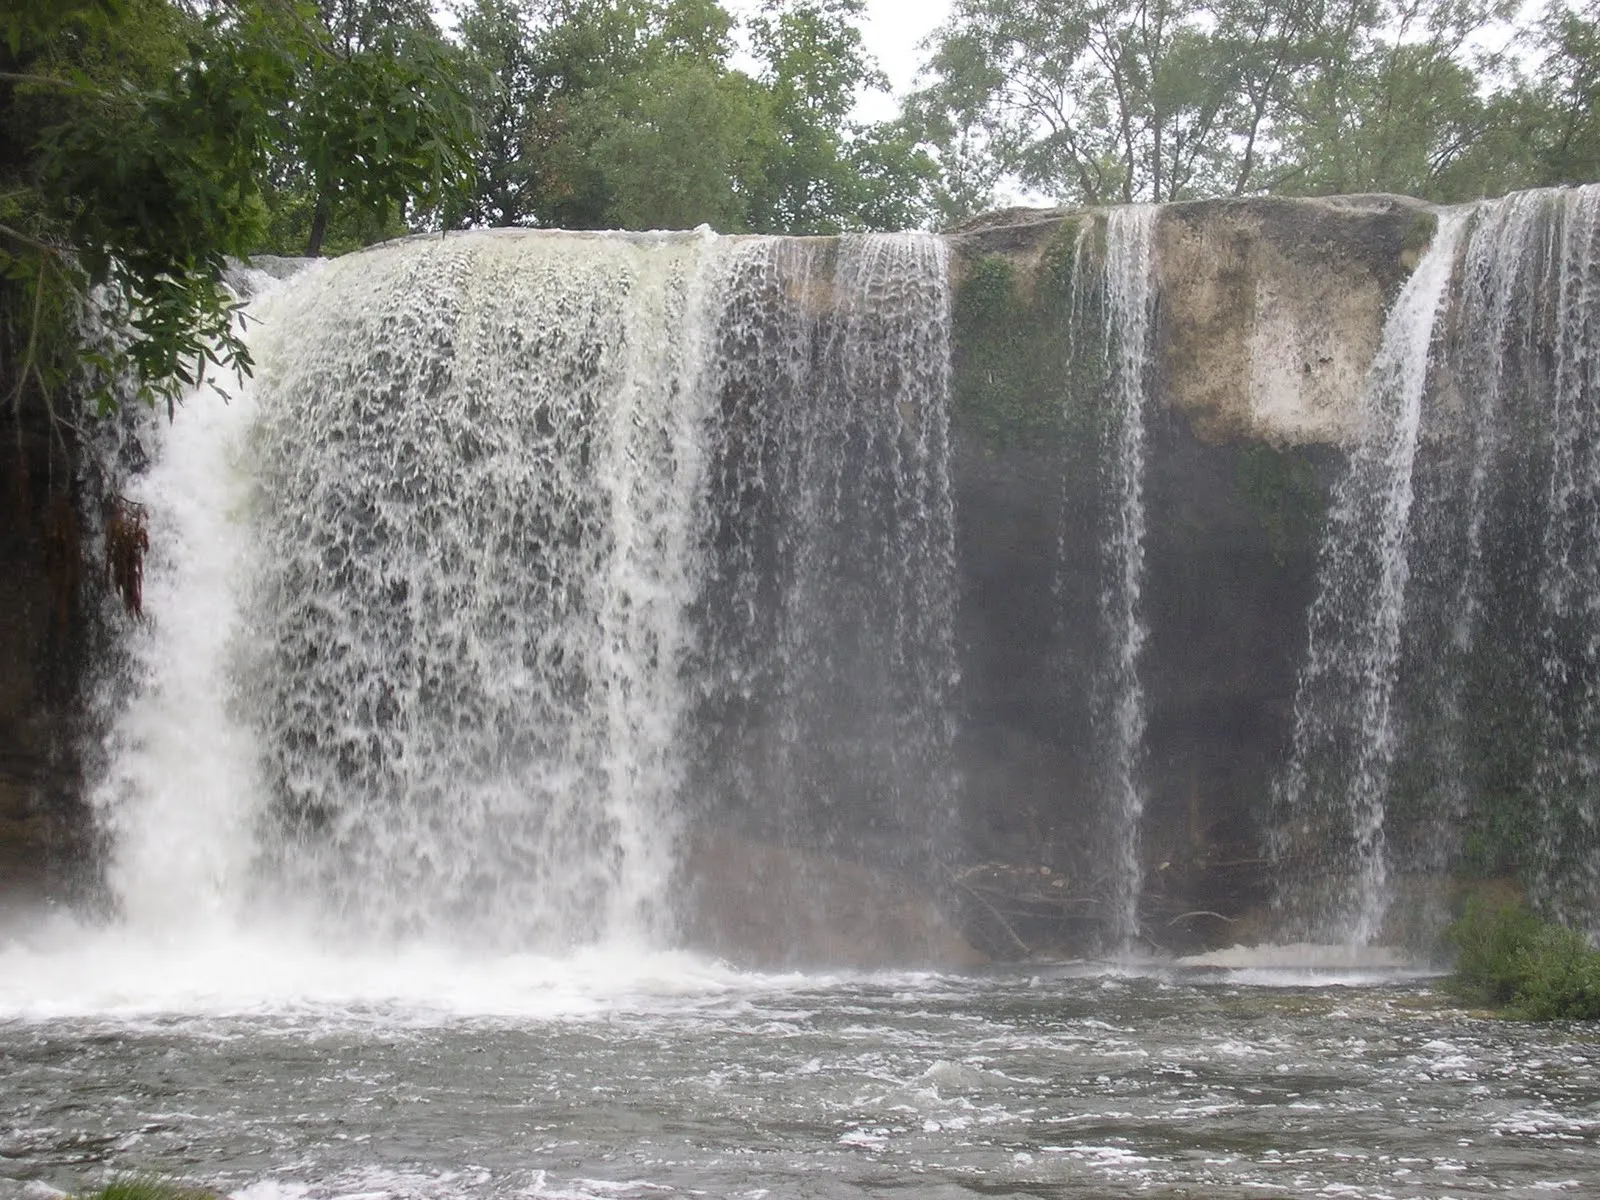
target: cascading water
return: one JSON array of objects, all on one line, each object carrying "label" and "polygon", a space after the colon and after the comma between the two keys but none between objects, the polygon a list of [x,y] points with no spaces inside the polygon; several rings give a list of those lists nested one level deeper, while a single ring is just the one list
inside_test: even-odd
[{"label": "cascading water", "polygon": [[[1397,738],[1392,702],[1405,611],[1414,466],[1436,318],[1445,299],[1467,213],[1442,213],[1431,244],[1394,304],[1363,393],[1363,423],[1347,469],[1335,489],[1320,556],[1317,593],[1309,617],[1309,647],[1297,690],[1292,754],[1276,789],[1275,854],[1285,875],[1279,890],[1291,921],[1310,937],[1367,944],[1379,935],[1389,899],[1389,858],[1385,840],[1386,803]],[[1288,879],[1288,861],[1300,862],[1308,847],[1321,861],[1315,886]]]},{"label": "cascading water", "polygon": [[1535,896],[1556,918],[1593,928],[1600,917],[1600,670],[1600,422],[1594,401],[1600,361],[1600,187],[1591,186],[1562,195],[1558,212],[1550,214],[1546,265],[1556,277],[1556,310],[1533,336],[1552,355],[1547,381],[1549,470],[1539,583],[1544,669],[1540,675],[1540,735],[1533,782],[1538,818],[1532,880]]},{"label": "cascading water", "polygon": [[1420,518],[1432,551],[1444,615],[1413,617],[1418,654],[1442,664],[1436,689],[1448,699],[1452,719],[1440,728],[1427,726],[1428,697],[1412,697],[1413,720],[1423,727],[1410,748],[1415,759],[1449,780],[1456,799],[1437,823],[1448,844],[1464,840],[1474,870],[1519,869],[1534,900],[1562,921],[1593,926],[1600,916],[1594,897],[1600,878],[1596,751],[1600,744],[1600,528],[1600,435],[1592,394],[1600,314],[1600,187],[1521,193],[1480,205],[1464,258],[1444,384],[1435,400],[1438,460]]},{"label": "cascading water", "polygon": [[644,245],[607,238],[482,238],[406,244],[311,281],[271,316],[304,332],[292,360],[262,363],[255,525],[262,549],[252,587],[257,693],[248,718],[260,729],[274,814],[286,831],[274,850],[291,894],[314,893],[357,921],[394,933],[448,929],[511,944],[554,946],[623,932],[657,934],[675,832],[683,662],[691,637],[685,611],[695,592],[703,482],[705,309],[715,302],[711,260],[692,239]]},{"label": "cascading water", "polygon": [[953,830],[949,768],[952,729],[954,554],[947,411],[950,310],[945,246],[936,237],[907,236],[745,243],[737,256],[720,366],[725,412],[719,457],[719,493],[742,500],[723,509],[705,689],[716,718],[721,785],[736,821],[767,837],[917,867],[948,849]]},{"label": "cascading water", "polygon": [[1434,243],[1392,312],[1368,392],[1371,417],[1329,514],[1308,658],[1297,699],[1294,756],[1278,787],[1277,851],[1284,864],[1317,857],[1320,887],[1280,885],[1280,897],[1302,932],[1367,942],[1379,934],[1395,869],[1435,876],[1463,862],[1475,873],[1519,873],[1535,903],[1563,922],[1596,928],[1600,862],[1600,592],[1600,441],[1591,380],[1600,343],[1600,187],[1524,192],[1444,216]]},{"label": "cascading water", "polygon": [[1141,772],[1147,714],[1139,661],[1148,634],[1142,607],[1146,526],[1145,503],[1146,412],[1151,385],[1152,335],[1155,304],[1154,237],[1158,213],[1156,206],[1142,205],[1111,209],[1106,217],[1103,322],[1109,410],[1105,464],[1109,522],[1103,545],[1100,619],[1107,648],[1097,687],[1097,738],[1102,758],[1100,787],[1106,808],[1111,870],[1107,946],[1125,953],[1139,936],[1138,906],[1143,886],[1139,831],[1145,804]]},{"label": "cascading water", "polygon": [[830,850],[853,846],[863,836],[921,863],[950,836],[953,527],[947,461],[949,300],[943,244],[927,236],[841,238],[839,241],[492,234],[413,240],[317,267],[251,308],[257,376],[227,407],[197,396],[144,484],[160,557],[151,562],[152,629],[137,634],[139,674],[112,735],[111,768],[98,794],[114,844],[111,882],[129,916],[182,927],[200,895],[231,920],[291,915],[357,940],[435,939],[506,950],[628,939],[660,945],[673,939],[679,842],[689,820],[719,818],[714,798],[691,802],[687,784],[707,769],[705,731],[729,706],[747,703],[762,719],[715,721],[752,738],[762,790],[730,802],[760,810],[754,831]]},{"label": "cascading water", "polygon": [[[357,938],[418,936],[551,949],[623,936],[661,945],[678,926],[685,833],[733,834],[718,854],[774,847],[937,878],[959,852],[954,790],[955,600],[948,416],[950,308],[945,244],[927,236],[779,240],[506,234],[415,240],[316,268],[252,308],[259,376],[226,406],[198,396],[170,433],[161,463],[133,487],[152,512],[151,626],[129,640],[140,678],[115,723],[98,798],[113,849],[108,876],[129,918],[149,926],[295,911]],[[1296,706],[1292,758],[1277,781],[1276,856],[1299,877],[1282,900],[1306,936],[1371,941],[1398,872],[1443,870],[1483,842],[1524,845],[1532,893],[1556,914],[1583,920],[1596,872],[1593,746],[1600,740],[1600,543],[1590,526],[1600,495],[1588,396],[1596,276],[1594,189],[1519,195],[1445,218],[1390,315],[1366,391],[1367,424],[1333,500]],[[1083,224],[1071,275],[1073,428],[1101,428],[1083,567],[1082,602],[1059,618],[1097,629],[1074,677],[1094,711],[1091,789],[1101,807],[1105,947],[1125,951],[1138,939],[1145,788],[1145,466],[1153,349],[1155,210],[1131,208]]]},{"label": "cascading water", "polygon": [[[226,812],[189,852],[228,866],[237,903],[241,870],[281,908],[308,897],[344,927],[383,935],[442,933],[499,944],[557,946],[606,934],[654,934],[673,846],[682,664],[691,636],[685,611],[694,594],[703,498],[703,312],[715,302],[714,261],[694,238],[641,243],[531,236],[414,241],[319,269],[259,309],[258,374],[241,407],[257,414],[232,454],[232,497],[182,499],[172,508],[227,522],[237,547],[219,561],[204,546],[175,546],[185,561],[160,567],[175,594],[225,592],[230,619],[172,628],[173,610],[160,610],[162,648],[130,716],[171,687],[172,664],[205,671],[210,690],[185,698],[157,770],[182,757],[183,732],[204,721],[233,760],[198,787],[177,779],[127,778],[129,756],[117,758],[118,792],[133,793],[112,815],[162,842],[172,829],[151,826],[151,805]],[[152,484],[189,469],[193,447],[171,446]],[[119,862],[145,862],[133,835],[118,846]]]},{"label": "cascading water", "polygon": [[[1386,806],[1392,856],[1400,868],[1435,876],[1457,866],[1479,788],[1504,789],[1506,782],[1483,779],[1469,750],[1486,737],[1498,738],[1480,703],[1483,681],[1476,666],[1502,618],[1491,581],[1517,573],[1493,545],[1510,461],[1527,453],[1499,417],[1507,390],[1528,354],[1528,330],[1518,318],[1538,280],[1523,280],[1547,195],[1528,191],[1477,207],[1456,274],[1450,318],[1425,397],[1414,482],[1415,496],[1405,628],[1394,703],[1400,717],[1394,776]],[[1503,697],[1513,695],[1528,664],[1520,664],[1494,681],[1490,690]],[[1424,913],[1424,925],[1440,926],[1445,912]]]}]

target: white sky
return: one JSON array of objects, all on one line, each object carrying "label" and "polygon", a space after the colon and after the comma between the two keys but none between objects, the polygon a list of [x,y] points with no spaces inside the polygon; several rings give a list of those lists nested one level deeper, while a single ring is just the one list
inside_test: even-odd
[{"label": "white sky", "polygon": [[[866,0],[866,11],[862,29],[865,45],[889,79],[895,98],[912,88],[923,54],[917,45],[948,16],[951,0]],[[861,120],[880,120],[894,116],[898,107],[896,101],[887,96],[875,95],[867,98],[858,108],[856,115]]]}]

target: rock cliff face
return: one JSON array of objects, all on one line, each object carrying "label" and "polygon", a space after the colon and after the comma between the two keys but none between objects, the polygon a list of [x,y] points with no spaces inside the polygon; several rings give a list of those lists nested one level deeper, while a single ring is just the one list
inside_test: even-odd
[{"label": "rock cliff face", "polygon": [[83,879],[80,870],[93,837],[75,751],[86,668],[87,598],[97,590],[83,551],[83,532],[72,456],[43,423],[24,419],[0,454],[0,676],[0,910],[17,903],[70,898]]},{"label": "rock cliff face", "polygon": [[1252,439],[1274,445],[1345,445],[1354,433],[1361,385],[1378,347],[1384,309],[1431,236],[1435,221],[1429,208],[1403,198],[1374,196],[1298,202],[1212,201],[1172,206],[1162,215],[1158,259],[1165,317],[1160,330],[1161,381],[1169,406],[1188,415],[1198,436],[1209,443]]},{"label": "rock cliff face", "polygon": [[[1157,350],[1161,405],[1185,415],[1199,440],[1212,444],[1253,440],[1279,446],[1346,445],[1354,432],[1362,383],[1377,349],[1386,307],[1430,240],[1436,221],[1432,207],[1405,197],[1374,195],[1300,200],[1255,199],[1199,201],[1168,205],[1159,214],[1155,265],[1160,303]],[[1049,304],[1037,291],[1084,228],[1102,219],[1091,210],[1019,210],[989,214],[953,231],[957,287],[992,276],[997,262],[1005,263],[1019,299]],[[961,352],[982,354],[969,344]]]},{"label": "rock cliff face", "polygon": [[[1216,201],[1169,206],[1159,215],[1155,264],[1159,294],[1147,435],[1143,609],[1149,635],[1140,661],[1148,724],[1143,750],[1146,928],[1175,946],[1239,936],[1237,925],[1197,910],[1236,918],[1264,900],[1263,827],[1273,779],[1286,750],[1327,493],[1358,422],[1363,381],[1378,347],[1386,310],[1433,231],[1432,211],[1413,200],[1383,196],[1311,201]],[[1092,212],[997,213],[955,232],[956,317],[954,423],[965,714],[963,753],[970,852],[993,900],[1018,914],[1016,933],[1032,947],[1093,934],[1104,849],[1097,825],[1095,692],[1105,637],[1097,622],[1106,525],[1105,432],[1095,409],[1097,341],[1105,334],[1085,305],[1104,219]],[[1037,885],[1045,868],[1055,897]]]}]

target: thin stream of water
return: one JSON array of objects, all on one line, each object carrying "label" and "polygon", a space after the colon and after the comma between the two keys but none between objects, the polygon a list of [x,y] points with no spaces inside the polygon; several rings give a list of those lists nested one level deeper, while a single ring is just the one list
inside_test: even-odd
[{"label": "thin stream of water", "polygon": [[1112,421],[1106,462],[1113,515],[1104,548],[1106,577],[1101,599],[1101,617],[1110,650],[1101,684],[1106,764],[1103,781],[1113,861],[1107,945],[1126,952],[1139,936],[1138,906],[1143,887],[1140,833],[1145,800],[1142,772],[1147,714],[1139,663],[1148,633],[1142,605],[1146,530],[1145,479],[1147,407],[1150,403],[1153,323],[1155,302],[1154,247],[1158,208],[1146,204],[1113,209],[1107,216],[1105,263],[1105,350],[1109,368]]}]

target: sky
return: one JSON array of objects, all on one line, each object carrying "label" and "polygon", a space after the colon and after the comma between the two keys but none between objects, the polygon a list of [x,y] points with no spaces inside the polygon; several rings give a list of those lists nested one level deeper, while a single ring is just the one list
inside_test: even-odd
[{"label": "sky", "polygon": [[[894,98],[902,95],[912,87],[922,54],[917,45],[948,15],[951,0],[866,0],[866,18],[862,25],[862,35],[866,46],[890,80]],[[867,96],[855,112],[858,120],[880,120],[895,116],[898,106],[897,101],[888,95]]]}]

